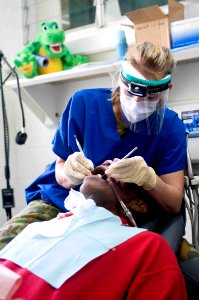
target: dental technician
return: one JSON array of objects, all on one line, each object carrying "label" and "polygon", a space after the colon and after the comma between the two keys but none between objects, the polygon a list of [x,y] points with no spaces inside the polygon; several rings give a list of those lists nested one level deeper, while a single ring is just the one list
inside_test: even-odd
[{"label": "dental technician", "polygon": [[[180,212],[183,194],[184,180],[184,169],[186,165],[186,139],[184,126],[176,113],[166,107],[169,93],[172,86],[172,79],[171,75],[175,67],[175,63],[173,57],[167,48],[146,42],[134,46],[127,51],[125,61],[123,61],[118,86],[114,91],[110,88],[87,89],[76,92],[69,101],[59,123],[52,143],[54,152],[57,156],[57,160],[29,186],[25,190],[28,205],[24,209],[5,224],[0,230],[0,248],[2,248],[30,223],[52,219],[61,211],[65,211],[64,202],[71,188],[78,190],[85,176],[89,176],[96,166],[107,160],[118,158],[105,173],[118,181],[135,183],[144,189],[165,214],[176,214]],[[139,148],[129,158],[121,159],[135,147]],[[76,138],[81,146],[83,151],[79,151]]]}]

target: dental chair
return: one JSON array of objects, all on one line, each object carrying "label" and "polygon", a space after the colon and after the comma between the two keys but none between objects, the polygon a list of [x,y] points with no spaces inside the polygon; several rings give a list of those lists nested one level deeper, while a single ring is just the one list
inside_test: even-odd
[{"label": "dental chair", "polygon": [[[192,244],[197,251],[199,251],[199,176],[194,174],[191,159],[189,152],[188,145],[187,148],[187,171],[185,174],[184,197],[185,202],[187,211],[190,219],[191,224],[192,240]],[[182,271],[184,275],[187,287],[188,297],[189,300],[199,300],[199,257],[188,258],[188,260],[179,262]],[[187,146],[188,144],[188,134],[187,136]]]},{"label": "dental chair", "polygon": [[153,229],[147,228],[150,230],[160,234],[169,244],[178,258],[180,266],[186,282],[188,296],[188,300],[199,300],[199,257],[190,257],[184,261],[180,261],[178,253],[182,239],[185,234],[186,218],[186,211],[189,216],[191,224],[192,239],[191,242],[192,246],[197,250],[195,253],[199,250],[199,177],[194,174],[191,160],[188,147],[188,133],[187,135],[187,170],[185,171],[184,182],[184,195],[181,210],[179,214],[174,216],[162,218],[162,217],[157,221]]},{"label": "dental chair", "polygon": [[192,236],[192,243],[197,250],[199,250],[199,198],[199,189],[198,191],[199,185],[199,176],[195,176],[193,171],[192,164],[188,148],[187,149],[187,171],[185,175],[184,196],[185,201],[188,214],[191,222]]},{"label": "dental chair", "polygon": [[[199,252],[199,174],[198,176],[194,174],[192,164],[188,147],[188,133],[187,135],[187,170],[185,171],[184,182],[184,194],[182,206],[181,211],[178,215],[169,219],[164,220],[160,220],[159,226],[157,226],[158,230],[154,230],[164,237],[170,245],[178,258],[178,250],[183,237],[185,233],[186,217],[186,211],[189,216],[191,224],[191,228],[192,238],[191,243],[194,248]],[[193,256],[184,261],[179,261],[180,266],[186,282],[188,296],[188,300],[199,300],[199,256],[195,257]]]}]

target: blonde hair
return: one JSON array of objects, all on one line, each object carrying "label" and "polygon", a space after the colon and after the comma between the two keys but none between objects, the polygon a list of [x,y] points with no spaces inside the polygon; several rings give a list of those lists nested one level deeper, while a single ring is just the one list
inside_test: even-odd
[{"label": "blonde hair", "polygon": [[[145,43],[138,44],[128,49],[127,53],[126,54],[126,60],[128,61],[137,69],[144,75],[148,77],[152,77],[152,79],[159,80],[166,76],[167,74],[171,74],[172,73],[174,69],[176,64],[174,59],[168,48],[158,45],[147,42],[143,42]],[[151,78],[146,78],[149,79]]]},{"label": "blonde hair", "polygon": [[[166,76],[167,74],[171,74],[175,68],[176,64],[174,58],[170,52],[168,48],[148,42],[137,44],[131,47],[127,51],[126,56],[126,60],[130,62],[143,76],[150,80],[159,80]],[[112,97],[112,101],[119,101],[119,86],[113,93]]]}]

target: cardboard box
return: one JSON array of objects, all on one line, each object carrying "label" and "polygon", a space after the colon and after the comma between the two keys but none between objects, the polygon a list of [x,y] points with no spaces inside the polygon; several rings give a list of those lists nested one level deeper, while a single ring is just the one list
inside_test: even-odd
[{"label": "cardboard box", "polygon": [[135,29],[135,37],[136,43],[140,43],[146,41],[170,48],[170,21],[178,20],[184,17],[184,6],[181,4],[173,0],[169,0],[169,15],[165,15],[159,7],[160,6],[156,5],[136,10],[126,13],[126,16],[135,24],[131,26]]},{"label": "cardboard box", "polygon": [[176,0],[169,0],[168,3],[169,15],[168,13],[169,21],[170,23],[176,21],[185,19],[184,18],[184,8],[183,4],[180,3],[175,1]]},{"label": "cardboard box", "polygon": [[171,23],[171,47],[172,49],[182,47],[188,46],[196,44],[199,44],[199,17],[195,17],[197,18],[192,18],[179,21],[178,21]]}]

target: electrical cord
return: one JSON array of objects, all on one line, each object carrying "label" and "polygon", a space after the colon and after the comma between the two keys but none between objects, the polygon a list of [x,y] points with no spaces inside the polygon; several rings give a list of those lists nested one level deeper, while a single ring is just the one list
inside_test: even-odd
[{"label": "electrical cord", "polygon": [[3,85],[2,70],[2,62],[3,54],[0,50],[0,88],[1,92],[2,110],[3,121],[4,137],[4,142],[5,162],[5,169],[6,188],[2,190],[3,208],[5,208],[8,221],[12,217],[11,208],[14,207],[14,195],[13,190],[10,185],[10,172],[9,161],[10,155],[9,157],[10,152],[9,133],[8,119],[7,116],[5,100],[4,93]]},{"label": "electrical cord", "polygon": [[9,181],[10,177],[9,167],[9,150],[10,146],[9,141],[9,129],[7,115],[5,103],[4,92],[2,87],[1,88],[2,107],[3,121],[4,135],[4,142],[5,160],[6,165],[5,168],[6,180],[7,184],[7,188],[10,188],[10,184]]},{"label": "electrical cord", "polygon": [[17,91],[20,105],[22,117],[22,129],[25,129],[25,118],[23,106],[22,101],[21,93],[20,88],[18,75],[15,69],[15,66],[13,69],[12,67],[7,60],[1,51],[0,49],[0,54],[4,60],[4,61],[7,65],[11,71],[6,78],[2,83],[2,87],[3,85],[10,76],[12,75],[16,78],[17,84]]}]

